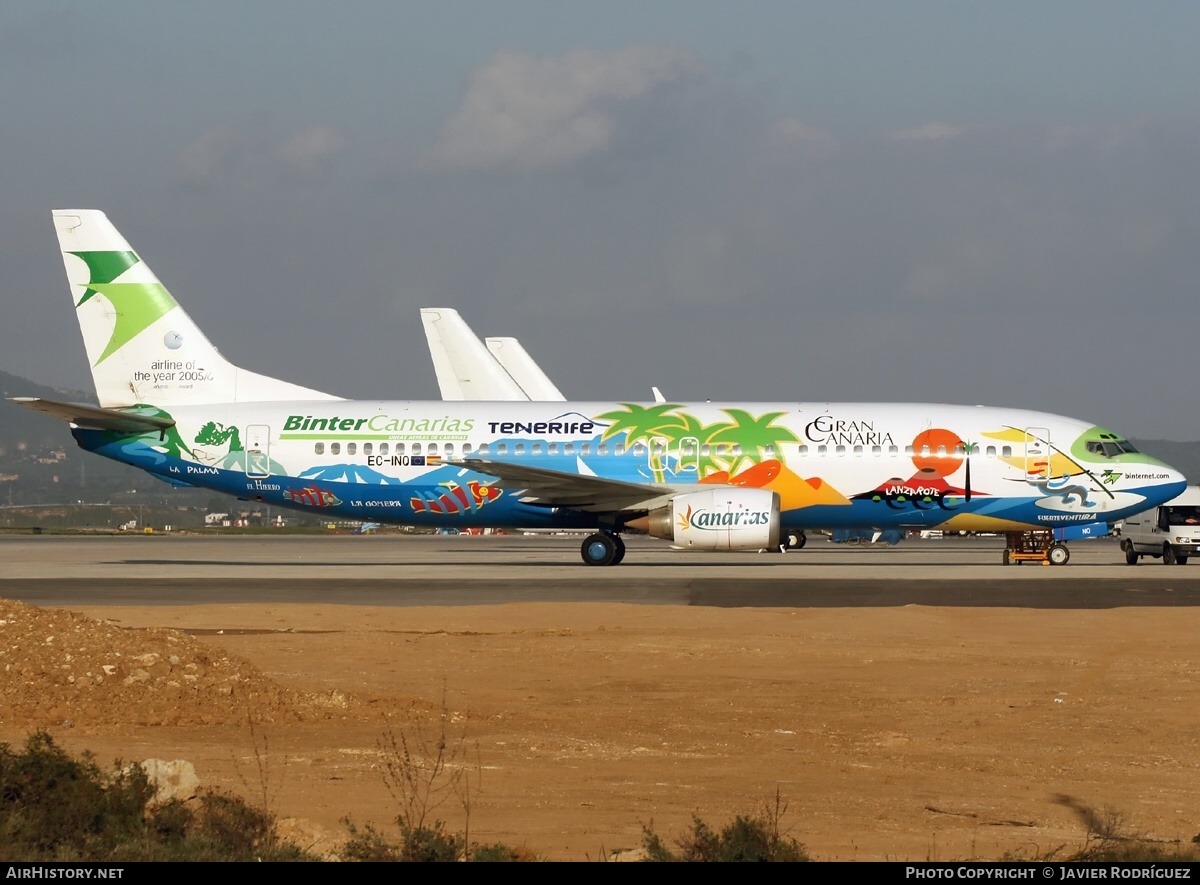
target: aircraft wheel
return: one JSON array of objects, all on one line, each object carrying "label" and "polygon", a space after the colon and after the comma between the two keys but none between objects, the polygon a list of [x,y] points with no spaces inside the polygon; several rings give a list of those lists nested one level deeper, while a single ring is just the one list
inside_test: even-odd
[{"label": "aircraft wheel", "polygon": [[606,566],[614,564],[617,559],[618,546],[613,536],[600,533],[589,535],[581,544],[581,553],[584,563],[590,566]]},{"label": "aircraft wheel", "polygon": [[1011,562],[1011,550],[1007,548],[1003,551],[1002,564],[1008,566]]},{"label": "aircraft wheel", "polygon": [[1178,564],[1178,561],[1176,553],[1173,547],[1169,543],[1165,543],[1163,548],[1162,561],[1164,565],[1173,565]]},{"label": "aircraft wheel", "polygon": [[1070,555],[1068,548],[1060,544],[1054,544],[1048,551],[1048,556],[1049,562],[1053,565],[1064,565],[1069,561]]},{"label": "aircraft wheel", "polygon": [[611,536],[616,546],[616,551],[611,564],[616,565],[620,564],[623,560],[626,552],[626,548],[622,538],[616,535]]},{"label": "aircraft wheel", "polygon": [[1186,565],[1189,556],[1176,554],[1176,560],[1177,564],[1182,565]]},{"label": "aircraft wheel", "polygon": [[1124,548],[1126,565],[1137,565],[1140,559],[1133,546],[1132,542],[1126,541]]},{"label": "aircraft wheel", "polygon": [[807,539],[805,533],[798,531],[789,531],[785,533],[787,549],[800,549],[805,546]]}]

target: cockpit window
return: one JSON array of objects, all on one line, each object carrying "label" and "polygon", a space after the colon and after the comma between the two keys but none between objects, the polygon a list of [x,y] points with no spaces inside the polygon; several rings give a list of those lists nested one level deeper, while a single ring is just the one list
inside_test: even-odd
[{"label": "cockpit window", "polygon": [[1086,449],[1089,453],[1111,458],[1123,454],[1138,454],[1137,448],[1127,440],[1114,437],[1109,437],[1103,440],[1086,440]]}]

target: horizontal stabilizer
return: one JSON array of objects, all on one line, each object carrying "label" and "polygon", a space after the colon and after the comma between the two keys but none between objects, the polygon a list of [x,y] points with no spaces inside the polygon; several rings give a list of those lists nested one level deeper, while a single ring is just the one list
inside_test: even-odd
[{"label": "horizontal stabilizer", "polygon": [[176,422],[172,418],[104,408],[83,404],[68,403],[32,397],[12,397],[11,401],[83,428],[114,431],[124,433],[158,432],[174,426]]}]

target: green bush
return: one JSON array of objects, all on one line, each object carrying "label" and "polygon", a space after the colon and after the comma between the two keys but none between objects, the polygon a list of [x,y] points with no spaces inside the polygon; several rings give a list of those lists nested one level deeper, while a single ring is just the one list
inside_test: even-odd
[{"label": "green bush", "polygon": [[677,851],[670,850],[650,825],[643,828],[643,844],[648,862],[797,862],[810,860],[802,844],[780,831],[780,821],[786,809],[777,793],[773,807],[769,804],[756,816],[739,815],[718,833],[697,816],[693,816],[691,832],[676,840]]},{"label": "green bush", "polygon": [[49,734],[40,731],[28,737],[23,751],[14,751],[6,744],[0,744],[0,854],[5,861],[39,861],[296,860],[315,860],[292,843],[279,843],[272,818],[235,797],[213,792],[201,794],[195,808],[175,800],[149,807],[154,791],[140,765],[122,769],[118,763],[106,776],[87,752],[77,760],[56,745]]}]

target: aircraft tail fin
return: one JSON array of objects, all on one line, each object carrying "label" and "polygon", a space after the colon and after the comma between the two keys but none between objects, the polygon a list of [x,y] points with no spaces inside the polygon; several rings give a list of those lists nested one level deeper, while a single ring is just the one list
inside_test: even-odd
[{"label": "aircraft tail fin", "polygon": [[323,399],[340,398],[240,369],[221,355],[102,212],[95,210],[57,210],[53,213],[58,239],[101,408],[122,408],[145,402],[159,405]]},{"label": "aircraft tail fin", "polygon": [[488,337],[485,342],[489,351],[528,396],[532,401],[563,401],[567,399],[515,337]]},{"label": "aircraft tail fin", "polygon": [[492,355],[455,309],[444,308],[421,308],[421,315],[442,398],[448,400],[528,401],[530,398]]}]

